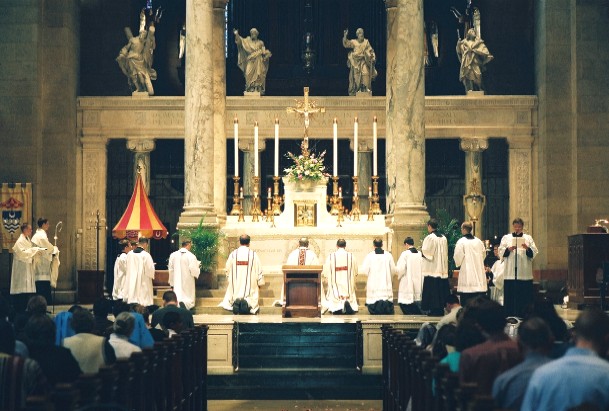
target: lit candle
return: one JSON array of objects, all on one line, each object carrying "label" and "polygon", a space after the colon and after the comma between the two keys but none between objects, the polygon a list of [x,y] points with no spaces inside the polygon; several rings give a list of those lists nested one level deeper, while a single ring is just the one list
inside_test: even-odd
[{"label": "lit candle", "polygon": [[369,188],[369,197],[372,197],[372,189],[370,185]]},{"label": "lit candle", "polygon": [[373,123],[373,174],[374,176],[378,176],[378,164],[377,139],[377,118],[378,117],[374,116]]},{"label": "lit candle", "polygon": [[239,164],[238,160],[239,158],[238,151],[239,153],[238,142],[238,120],[236,116],[234,118],[234,176],[238,177],[239,175]]},{"label": "lit candle", "polygon": [[[279,174],[279,125],[279,121],[277,117],[275,120],[275,144],[274,171],[274,176],[278,176]],[[270,188],[269,191],[270,193]]]},{"label": "lit candle", "polygon": [[337,160],[338,156],[337,154],[338,150],[337,133],[338,135],[337,128],[337,120],[338,119],[334,118],[333,123],[333,176],[337,176],[338,174],[338,167]]},{"label": "lit candle", "polygon": [[354,170],[353,175],[355,178],[358,174],[358,121],[357,117],[355,117],[354,124],[354,141],[353,145],[354,159]]},{"label": "lit candle", "polygon": [[259,122],[255,121],[254,130],[254,176],[257,177],[259,176],[259,172],[258,157],[259,156],[258,149],[258,123]]},{"label": "lit candle", "polygon": [[240,199],[243,199],[244,197],[243,191],[243,187],[240,187],[240,193],[239,195]]},{"label": "lit candle", "polygon": [[271,193],[271,189],[269,186],[267,193],[267,198],[270,199],[272,198]]}]

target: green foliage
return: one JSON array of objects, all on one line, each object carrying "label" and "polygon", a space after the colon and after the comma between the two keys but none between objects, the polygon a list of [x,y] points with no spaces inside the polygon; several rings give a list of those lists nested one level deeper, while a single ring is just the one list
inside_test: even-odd
[{"label": "green foliage", "polygon": [[180,237],[190,239],[192,242],[192,246],[191,251],[201,263],[201,270],[204,271],[211,272],[217,264],[217,258],[219,251],[221,241],[224,237],[224,233],[216,227],[203,225],[203,220],[202,218],[198,225],[195,229],[184,229],[180,230]]},{"label": "green foliage", "polygon": [[[448,212],[444,209],[436,209],[435,218],[438,223],[438,233],[445,235],[448,243],[448,265],[449,277],[452,277],[452,274],[456,267],[453,257],[456,243],[462,236],[459,221],[455,218],[451,218]],[[428,235],[427,228],[426,223],[421,235],[421,241]]]}]

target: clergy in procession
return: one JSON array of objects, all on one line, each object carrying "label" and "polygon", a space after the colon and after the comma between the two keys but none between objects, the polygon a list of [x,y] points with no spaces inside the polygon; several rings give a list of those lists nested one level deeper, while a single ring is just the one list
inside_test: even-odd
[{"label": "clergy in procession", "polygon": [[119,241],[119,246],[122,251],[116,258],[114,266],[114,280],[112,294],[112,300],[122,300],[126,299],[126,291],[127,255],[131,249],[131,245],[129,239],[123,239]]},{"label": "clergy in procession", "polygon": [[256,253],[249,248],[250,242],[250,236],[244,234],[239,237],[240,247],[230,253],[226,263],[226,271],[228,282],[226,293],[223,301],[218,305],[236,314],[256,314],[259,310],[259,286],[264,285],[264,278],[260,261]]},{"label": "clergy in procession", "polygon": [[33,262],[34,256],[40,252],[45,251],[41,248],[36,246],[31,242],[30,237],[32,233],[31,224],[24,223],[20,225],[21,233],[19,237],[13,246],[13,258],[10,291],[13,301],[14,308],[17,313],[25,311],[28,299],[36,292]]},{"label": "clergy in procession", "polygon": [[[285,264],[288,265],[320,265],[318,258],[314,251],[309,249],[309,242],[308,238],[304,237],[299,239],[298,243],[298,247],[289,254]],[[281,292],[281,296],[280,300],[275,302],[274,305],[285,305],[285,284],[283,284]]]},{"label": "clergy in procession", "polygon": [[525,308],[532,302],[534,297],[532,261],[539,252],[531,236],[527,234],[523,233],[524,221],[520,218],[515,218],[512,223],[513,233],[504,235],[501,241],[498,252],[504,264],[504,303],[506,314],[512,316],[522,317],[525,312]]},{"label": "clergy in procession", "polygon": [[48,239],[47,232],[49,228],[48,218],[39,218],[37,222],[38,229],[36,231],[31,240],[34,245],[44,249],[35,255],[33,262],[34,266],[36,293],[42,296],[46,299],[47,303],[51,303],[51,268],[53,257],[58,253],[58,249]]},{"label": "clergy in procession", "polygon": [[444,307],[446,299],[450,293],[448,278],[448,243],[446,237],[438,232],[438,224],[436,220],[432,218],[427,223],[427,229],[429,234],[424,239],[421,250],[423,259],[422,264],[423,281],[422,310],[431,316],[442,316],[444,312]]},{"label": "clergy in procession", "polygon": [[200,263],[191,251],[192,245],[192,240],[183,240],[181,248],[170,255],[168,264],[169,278],[169,283],[172,287],[180,304],[183,304],[186,309],[190,309],[194,307],[196,294],[195,280],[200,276]]},{"label": "clergy in procession", "polygon": [[414,247],[414,239],[411,237],[406,237],[404,244],[405,249],[401,254],[396,265],[399,283],[398,292],[398,302],[403,313],[413,315],[421,314],[420,307],[422,296],[422,292],[423,278],[421,265],[422,261],[421,253]]},{"label": "clergy in procession", "polygon": [[456,266],[460,268],[458,280],[457,291],[460,296],[461,306],[466,306],[467,301],[478,296],[486,295],[487,287],[486,273],[484,267],[484,259],[486,255],[486,248],[483,242],[472,234],[473,226],[471,222],[467,221],[462,223],[461,230],[463,237],[458,240],[455,246],[454,259]]},{"label": "clergy in procession", "polygon": [[375,238],[373,242],[374,250],[367,255],[364,260],[361,267],[361,274],[368,276],[366,291],[366,303],[369,313],[373,315],[380,314],[394,314],[392,277],[396,272],[396,267],[392,255],[383,249],[383,242],[381,238]]},{"label": "clergy in procession", "polygon": [[138,246],[127,254],[126,269],[126,296],[128,304],[139,304],[147,307],[153,304],[153,281],[155,273],[155,269],[153,259],[146,249],[149,244],[148,238],[140,238],[138,242]]},{"label": "clergy in procession", "polygon": [[346,251],[346,241],[340,238],[337,242],[337,250],[328,256],[324,265],[322,276],[326,279],[327,287],[326,297],[322,302],[322,307],[323,311],[327,310],[335,314],[352,314],[359,310],[355,288],[355,279],[358,274],[358,270],[357,263],[354,256],[351,252]]}]

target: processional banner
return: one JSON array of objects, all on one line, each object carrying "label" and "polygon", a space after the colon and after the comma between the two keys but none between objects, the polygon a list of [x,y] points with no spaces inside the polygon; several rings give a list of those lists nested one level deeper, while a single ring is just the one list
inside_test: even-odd
[{"label": "processional banner", "polygon": [[20,225],[25,222],[31,223],[32,219],[32,183],[3,183],[0,187],[0,210],[2,221],[0,232],[0,238],[3,249],[8,249],[12,254],[12,247],[21,234]]}]

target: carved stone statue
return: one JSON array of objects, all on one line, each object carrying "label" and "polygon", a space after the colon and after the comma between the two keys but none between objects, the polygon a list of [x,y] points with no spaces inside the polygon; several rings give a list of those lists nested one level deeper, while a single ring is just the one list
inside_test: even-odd
[{"label": "carved stone statue", "polygon": [[466,91],[483,90],[482,78],[482,74],[485,70],[485,65],[494,58],[489,52],[482,39],[478,38],[475,29],[471,28],[467,31],[465,38],[458,40],[456,48],[457,55],[461,64],[459,76],[459,80],[464,84]]},{"label": "carved stone statue", "polygon": [[272,55],[270,51],[266,49],[264,43],[258,37],[259,33],[256,28],[252,28],[249,36],[245,38],[240,37],[237,29],[233,30],[238,50],[238,66],[243,71],[245,78],[245,92],[258,92],[263,96],[265,93],[266,76],[268,71],[269,60]]},{"label": "carved stone statue", "polygon": [[154,90],[151,81],[156,80],[157,76],[156,71],[152,68],[153,58],[153,52],[155,48],[155,26],[151,24],[148,30],[142,30],[137,37],[134,37],[129,27],[125,28],[128,43],[122,48],[116,60],[123,73],[127,76],[129,85],[133,91],[143,92],[147,91],[149,95],[154,95]]},{"label": "carved stone statue", "polygon": [[347,65],[350,69],[349,80],[349,95],[354,96],[358,92],[370,92],[371,88],[371,82],[376,78],[377,74],[375,67],[376,58],[375,53],[368,40],[364,38],[364,32],[362,28],[357,28],[356,33],[357,39],[347,39],[348,30],[344,30],[343,40],[343,47],[352,49],[348,55]]}]

